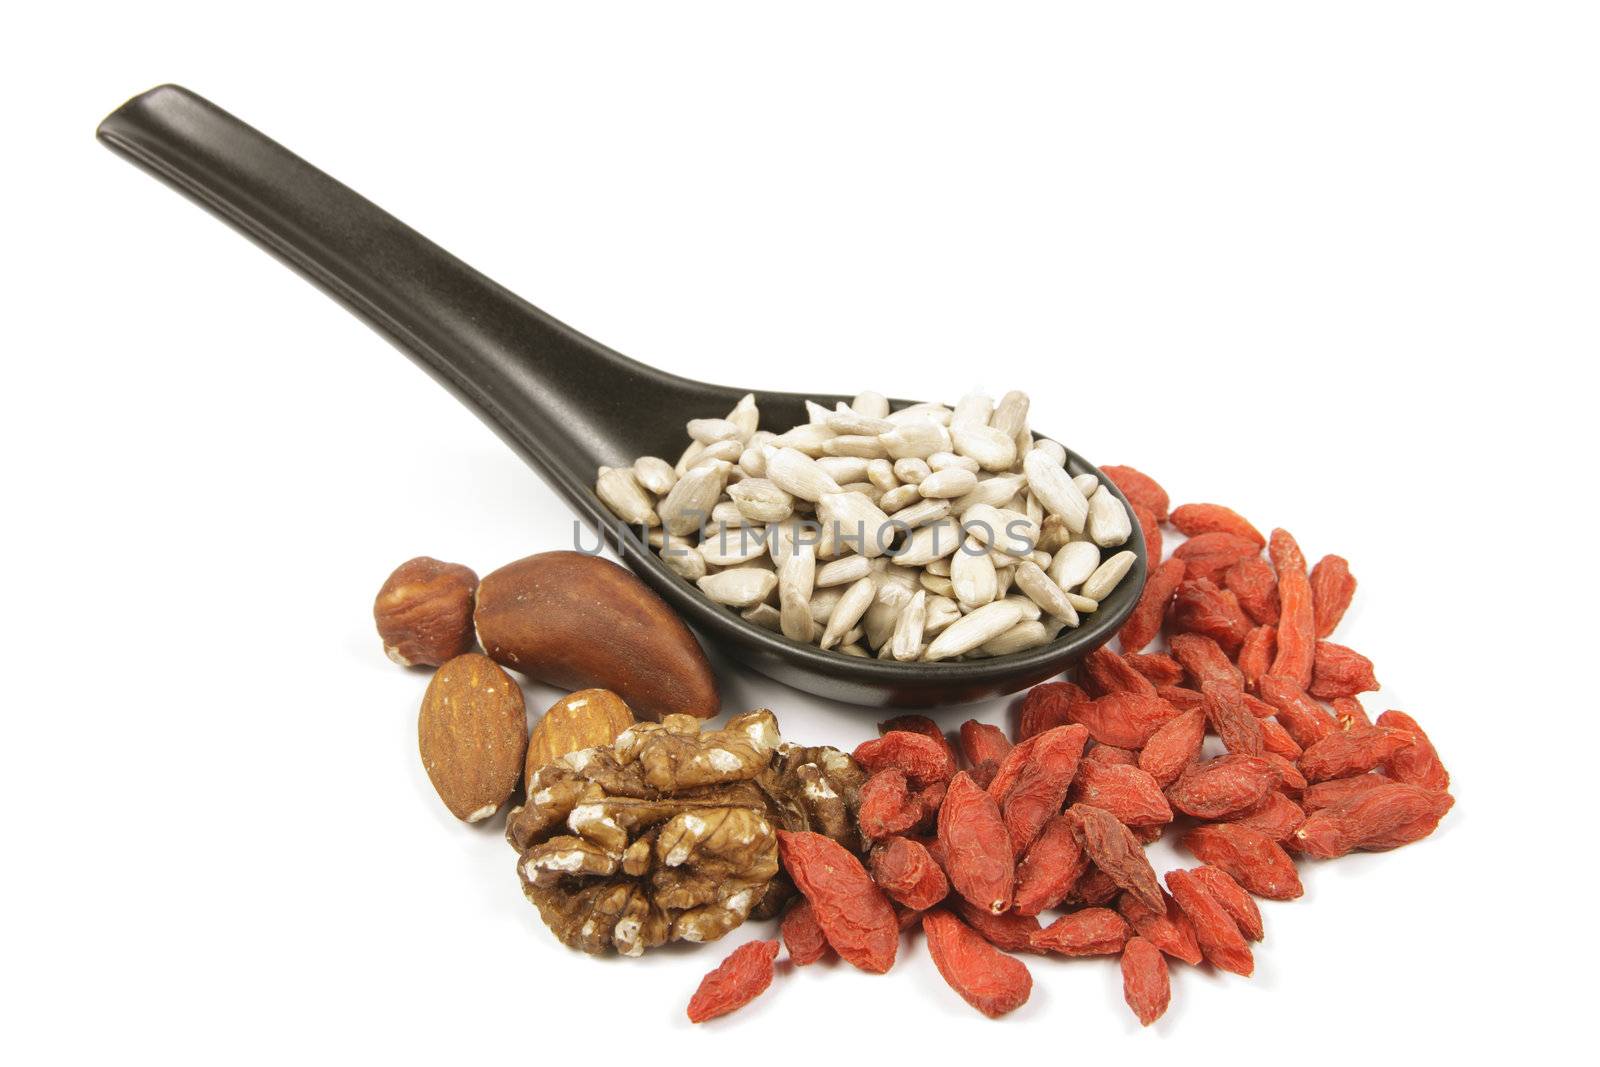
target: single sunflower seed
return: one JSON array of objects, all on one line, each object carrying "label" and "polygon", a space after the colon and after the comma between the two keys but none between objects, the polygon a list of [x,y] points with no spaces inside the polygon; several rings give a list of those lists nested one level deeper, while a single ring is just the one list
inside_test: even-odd
[{"label": "single sunflower seed", "polygon": [[1136,557],[1132,551],[1121,551],[1110,557],[1100,564],[1082,585],[1081,595],[1099,602],[1112,592],[1131,569]]}]

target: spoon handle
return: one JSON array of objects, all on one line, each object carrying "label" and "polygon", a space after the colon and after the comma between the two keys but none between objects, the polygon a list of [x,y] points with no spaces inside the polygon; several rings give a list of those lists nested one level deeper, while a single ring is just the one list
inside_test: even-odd
[{"label": "spoon handle", "polygon": [[96,134],[108,146],[192,197],[287,262],[391,340],[476,412],[582,512],[594,512],[593,479],[596,459],[616,463],[632,460],[619,451],[636,398],[653,395],[668,406],[678,397],[705,396],[709,388],[632,361],[564,325],[464,263],[364,198],[249,126],[187,89],[167,84],[135,97],[104,120]]}]

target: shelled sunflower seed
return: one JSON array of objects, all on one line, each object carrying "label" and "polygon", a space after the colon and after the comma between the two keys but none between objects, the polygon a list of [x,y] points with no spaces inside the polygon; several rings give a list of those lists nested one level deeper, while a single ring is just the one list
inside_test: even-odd
[{"label": "shelled sunflower seed", "polygon": [[642,528],[670,568],[712,600],[758,625],[839,654],[911,662],[946,662],[1011,654],[1042,646],[1092,613],[1131,571],[1134,553],[1116,550],[1132,537],[1133,520],[1120,500],[1092,474],[1070,475],[1063,445],[1030,434],[1028,395],[1010,391],[998,401],[974,392],[955,405],[915,404],[894,412],[881,394],[867,393],[831,408],[807,400],[808,421],[780,432],[763,430],[755,394],[746,395],[726,415],[709,414],[686,421],[689,444],[676,461],[645,455],[626,467],[599,469],[596,494],[623,523]]}]

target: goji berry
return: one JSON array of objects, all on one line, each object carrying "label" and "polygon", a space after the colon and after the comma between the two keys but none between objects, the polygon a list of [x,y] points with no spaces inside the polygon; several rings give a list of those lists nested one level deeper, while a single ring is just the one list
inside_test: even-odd
[{"label": "goji berry", "polygon": [[1375,727],[1355,726],[1350,729],[1332,732],[1305,750],[1298,764],[1308,783],[1348,777],[1372,770],[1392,757],[1412,742],[1410,736],[1402,732]]},{"label": "goji berry", "polygon": [[1014,746],[999,727],[969,719],[960,727],[959,738],[962,752],[970,766],[975,767],[991,760],[998,764]]},{"label": "goji berry", "polygon": [[1128,925],[1118,913],[1103,907],[1089,907],[1062,916],[1032,936],[1032,942],[1035,949],[1070,956],[1086,956],[1112,954],[1120,951],[1126,942],[1129,934]]},{"label": "goji berry", "polygon": [[689,1003],[687,1013],[691,1023],[701,1023],[733,1011],[748,1003],[767,989],[773,977],[773,964],[780,946],[777,940],[749,942],[736,948],[719,966],[704,977]]},{"label": "goji berry", "polygon": [[884,845],[873,852],[871,869],[874,880],[897,903],[909,909],[923,911],[936,905],[948,895],[949,883],[944,872],[921,843],[899,836],[889,839]]},{"label": "goji berry", "polygon": [[1138,936],[1128,939],[1122,951],[1121,968],[1125,1001],[1143,1026],[1149,1026],[1162,1016],[1169,1005],[1171,993],[1168,966],[1160,951],[1150,942]]},{"label": "goji berry", "polygon": [[1207,721],[1213,731],[1219,735],[1225,748],[1232,753],[1259,756],[1265,749],[1259,720],[1244,706],[1242,690],[1232,684],[1207,681],[1202,686]]},{"label": "goji berry", "polygon": [[955,773],[954,755],[947,742],[938,742],[924,734],[894,729],[880,738],[861,743],[852,756],[870,775],[889,768],[900,770],[911,785],[919,789],[935,782],[946,781]]},{"label": "goji berry", "polygon": [[1203,715],[1204,703],[1203,697],[1198,691],[1184,687],[1176,686],[1166,686],[1158,689],[1158,695],[1181,714],[1198,711]]},{"label": "goji berry", "polygon": [[1194,538],[1206,533],[1217,532],[1227,533],[1253,542],[1258,550],[1266,545],[1266,539],[1250,522],[1233,510],[1221,505],[1205,503],[1183,505],[1171,511],[1169,518],[1171,524],[1187,537]]},{"label": "goji berry", "polygon": [[1011,906],[1014,888],[1014,853],[999,806],[990,794],[977,786],[965,772],[960,772],[952,779],[938,817],[938,837],[942,851],[942,864],[955,891],[979,907],[999,915]]},{"label": "goji berry", "polygon": [[1026,916],[1035,916],[1045,910],[1056,906],[1066,899],[1089,866],[1088,858],[1075,836],[1072,817],[1062,814],[1050,818],[1017,866],[1014,913]]},{"label": "goji berry", "polygon": [[1297,760],[1304,750],[1275,718],[1259,719],[1262,731],[1263,743],[1266,752],[1272,753],[1291,761]]},{"label": "goji berry", "polygon": [[1260,625],[1251,630],[1240,647],[1236,661],[1247,687],[1254,688],[1259,680],[1270,668],[1276,645],[1276,627],[1268,625]]},{"label": "goji berry", "polygon": [[1292,860],[1279,844],[1261,831],[1233,823],[1220,823],[1196,828],[1184,836],[1181,843],[1203,862],[1222,869],[1253,894],[1275,900],[1295,899],[1303,894],[1303,888]]},{"label": "goji berry", "polygon": [[1130,500],[1130,509],[1141,530],[1144,539],[1147,559],[1151,561],[1159,561],[1163,559],[1164,551],[1163,537],[1160,522],[1150,508],[1136,501]]},{"label": "goji berry", "polygon": [[1307,787],[1308,783],[1296,764],[1276,752],[1262,752],[1262,758],[1272,764],[1279,777],[1279,787],[1292,793],[1302,791]]},{"label": "goji berry", "polygon": [[1174,595],[1185,579],[1188,567],[1182,559],[1169,559],[1150,571],[1138,601],[1119,633],[1122,648],[1128,652],[1137,652],[1147,646],[1160,632]]},{"label": "goji berry", "polygon": [[[1208,637],[1215,641],[1230,658],[1236,653],[1254,624],[1242,610],[1233,594],[1220,588],[1209,579],[1189,577],[1180,584],[1172,600],[1167,617],[1167,628],[1174,634],[1192,633]],[[1193,571],[1190,567],[1187,572],[1192,575]]]},{"label": "goji berry", "polygon": [[1269,562],[1256,556],[1233,563],[1223,575],[1222,586],[1235,594],[1241,607],[1256,623],[1276,626],[1280,617],[1280,602],[1275,571]]},{"label": "goji berry", "polygon": [[905,776],[898,770],[891,767],[872,774],[861,786],[859,792],[858,822],[863,835],[870,841],[906,832],[922,820],[923,813],[910,792]]},{"label": "goji berry", "polygon": [[1349,571],[1348,562],[1342,557],[1330,554],[1323,557],[1310,572],[1309,579],[1317,637],[1326,638],[1333,633],[1352,600],[1357,583]]},{"label": "goji berry", "polygon": [[1070,722],[1069,712],[1073,705],[1087,701],[1089,697],[1081,688],[1071,682],[1048,682],[1034,686],[1026,695],[1021,706],[1016,737],[1019,744],[1047,730]]},{"label": "goji berry", "polygon": [[1364,708],[1360,700],[1353,696],[1335,698],[1330,702],[1338,729],[1348,731],[1358,728],[1369,728],[1374,725]]},{"label": "goji berry", "polygon": [[1311,695],[1323,699],[1330,699],[1353,696],[1358,693],[1380,689],[1371,661],[1366,657],[1345,646],[1325,641],[1317,641],[1315,648],[1312,680],[1308,691]]},{"label": "goji berry", "polygon": [[898,923],[893,907],[854,854],[829,838],[810,831],[778,831],[780,858],[784,868],[809,903],[829,943],[844,960],[869,973],[885,973],[894,962],[899,939]]},{"label": "goji berry", "polygon": [[990,782],[985,788],[998,803],[1003,802],[1005,796],[1015,784],[1018,776],[1031,758],[1040,738],[1049,730],[1033,735],[1016,744],[999,763]]},{"label": "goji berry", "polygon": [[1192,870],[1192,874],[1234,920],[1237,927],[1247,940],[1257,943],[1264,938],[1264,926],[1259,907],[1251,896],[1235,879],[1222,869],[1211,865],[1204,865]]},{"label": "goji berry", "polygon": [[1449,794],[1403,783],[1388,783],[1364,789],[1310,814],[1291,839],[1294,847],[1304,854],[1319,858],[1334,858],[1356,850],[1383,851],[1414,842],[1431,834],[1454,803]]},{"label": "goji berry", "polygon": [[1179,869],[1166,872],[1166,884],[1178,906],[1191,922],[1204,958],[1217,968],[1248,977],[1253,971],[1253,957],[1248,943],[1229,914],[1206,888],[1188,871]]},{"label": "goji berry", "polygon": [[1410,737],[1411,744],[1401,749],[1383,763],[1383,770],[1396,781],[1439,791],[1449,790],[1450,777],[1426,734],[1413,718],[1401,711],[1389,710],[1379,715],[1376,725],[1402,732]]},{"label": "goji berry", "polygon": [[1157,696],[1129,693],[1113,693],[1090,701],[1073,705],[1069,710],[1070,720],[1085,727],[1089,736],[1098,742],[1131,749],[1140,749],[1157,729],[1176,714],[1175,709]]},{"label": "goji berry", "polygon": [[1150,774],[1136,766],[1106,764],[1086,759],[1080,766],[1069,795],[1074,803],[1085,803],[1109,812],[1126,826],[1164,825],[1173,819],[1172,810],[1158,783]]},{"label": "goji berry", "polygon": [[946,982],[968,1003],[990,1018],[999,1018],[1025,1003],[1031,992],[1031,975],[1022,962],[1001,952],[986,941],[948,910],[938,909],[924,914],[922,923],[931,957]]},{"label": "goji berry", "polygon": [[1280,792],[1271,792],[1258,804],[1223,821],[1260,831],[1281,844],[1286,843],[1307,818],[1302,808]]},{"label": "goji berry", "polygon": [[1160,786],[1165,787],[1172,784],[1189,764],[1198,756],[1204,741],[1206,722],[1205,714],[1198,710],[1181,714],[1170,720],[1153,733],[1139,755],[1138,764]]},{"label": "goji berry", "polygon": [[1279,775],[1273,765],[1264,758],[1237,754],[1230,754],[1193,765],[1186,769],[1167,791],[1169,801],[1177,810],[1201,819],[1219,819],[1244,812],[1258,804],[1279,785]]},{"label": "goji berry", "polygon": [[1277,635],[1277,649],[1270,673],[1287,677],[1304,689],[1311,681],[1315,650],[1316,630],[1310,585],[1304,556],[1294,538],[1284,530],[1273,530],[1269,545],[1269,553],[1276,571],[1281,610]]},{"label": "goji berry", "polygon": [[1302,794],[1300,800],[1301,807],[1308,815],[1324,808],[1336,805],[1353,796],[1391,783],[1392,779],[1377,773],[1366,773],[1343,778],[1333,779],[1310,785]]},{"label": "goji berry", "polygon": [[1083,758],[1084,762],[1091,762],[1107,765],[1137,765],[1138,751],[1113,746],[1095,743],[1090,746]]},{"label": "goji berry", "polygon": [[1174,548],[1173,557],[1185,561],[1189,578],[1221,584],[1231,567],[1240,562],[1258,556],[1261,547],[1246,539],[1226,532],[1212,532],[1199,535]]},{"label": "goji berry", "polygon": [[952,762],[954,758],[954,752],[942,729],[931,719],[922,715],[909,714],[900,716],[878,723],[880,737],[894,731],[901,731],[921,734],[938,743],[951,752]]},{"label": "goji berry", "polygon": [[1169,894],[1163,891],[1164,910],[1153,910],[1131,894],[1121,893],[1117,900],[1118,910],[1138,935],[1148,940],[1165,954],[1192,965],[1200,964],[1202,956],[1192,923]]},{"label": "goji berry", "polygon": [[1020,857],[1032,843],[1048,819],[1061,810],[1070,786],[1077,772],[1087,738],[1087,731],[1081,725],[1058,727],[1038,736],[1027,759],[1021,765],[1001,804],[1004,823],[1015,857]]},{"label": "goji berry", "polygon": [[780,925],[781,937],[790,959],[797,966],[808,965],[819,961],[831,951],[825,935],[816,919],[814,910],[806,899],[801,896],[789,907]]},{"label": "goji berry", "polygon": [[1074,818],[1075,835],[1094,866],[1119,887],[1130,892],[1153,909],[1161,908],[1162,902],[1158,882],[1141,845],[1123,824],[1107,811],[1087,804],[1075,804],[1069,809]]},{"label": "goji berry", "polygon": [[1032,934],[1041,929],[1037,918],[1013,910],[996,915],[957,896],[950,899],[960,917],[985,940],[999,949],[1010,952],[1034,952],[1031,941]]},{"label": "goji berry", "polygon": [[1154,479],[1132,467],[1121,465],[1100,467],[1100,473],[1114,484],[1130,502],[1136,502],[1148,509],[1158,522],[1166,522],[1169,516],[1170,499],[1168,494]]},{"label": "goji berry", "polygon": [[1106,904],[1115,899],[1122,890],[1121,886],[1105,872],[1091,864],[1090,868],[1081,876],[1067,899],[1067,903],[1075,903],[1096,906]]},{"label": "goji berry", "polygon": [[1245,686],[1244,677],[1215,640],[1201,634],[1175,634],[1168,642],[1173,655],[1189,675],[1191,688],[1198,692],[1205,682],[1210,681],[1231,683],[1241,688]]},{"label": "goji berry", "polygon": [[1154,696],[1157,688],[1140,673],[1132,668],[1121,656],[1113,652],[1108,648],[1102,647],[1089,653],[1081,664],[1086,687],[1096,697],[1115,692],[1131,692]]},{"label": "goji berry", "polygon": [[1167,653],[1131,653],[1123,655],[1130,665],[1159,687],[1176,686],[1182,682],[1184,675],[1183,667]]},{"label": "goji berry", "polygon": [[972,767],[968,773],[976,784],[987,790],[994,780],[998,773],[1000,761],[990,759]]},{"label": "goji berry", "polygon": [[1292,679],[1270,674],[1260,678],[1258,689],[1262,698],[1275,709],[1277,719],[1297,744],[1306,749],[1338,728],[1337,720],[1318,703],[1307,695],[1301,686]]}]

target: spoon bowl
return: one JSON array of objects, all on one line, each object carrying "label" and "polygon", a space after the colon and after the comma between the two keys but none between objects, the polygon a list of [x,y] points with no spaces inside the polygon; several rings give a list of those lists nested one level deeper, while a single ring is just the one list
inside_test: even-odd
[{"label": "spoon bowl", "polygon": [[[614,519],[592,490],[599,465],[626,466],[641,454],[675,458],[686,442],[686,419],[722,415],[750,390],[680,378],[629,359],[567,327],[452,256],[367,200],[208,101],[180,87],[167,84],[135,97],[102,121],[97,135],[109,147],[166,181],[244,232],[363,318],[468,405],[542,476],[690,626],[729,657],[787,685],[835,700],[872,707],[921,708],[964,703],[1015,692],[1060,673],[1112,638],[1136,603],[1146,575],[1146,549],[1137,523],[1126,546],[1138,556],[1129,576],[1082,623],[1041,648],[1003,657],[928,664],[857,658],[796,642],[743,620],[674,573],[637,535]],[[832,405],[849,397],[756,392],[764,426],[784,429],[808,421],[804,399]],[[1100,472],[1069,450],[1066,469],[1073,475]]]}]

